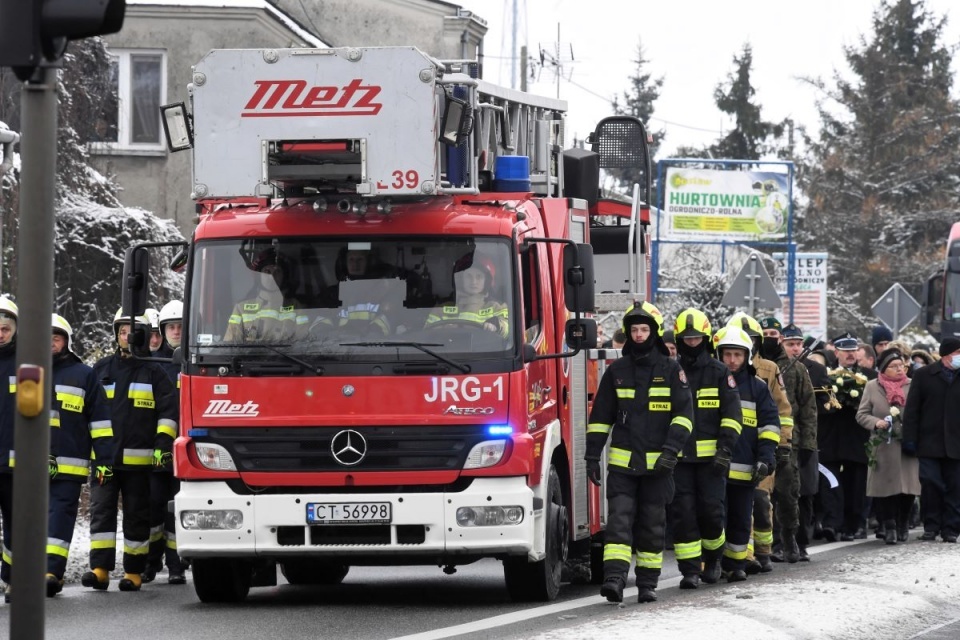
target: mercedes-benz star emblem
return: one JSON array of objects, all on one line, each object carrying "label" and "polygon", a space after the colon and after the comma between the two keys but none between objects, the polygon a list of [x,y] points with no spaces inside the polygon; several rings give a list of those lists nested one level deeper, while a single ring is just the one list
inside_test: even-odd
[{"label": "mercedes-benz star emblem", "polygon": [[343,386],[342,392],[345,397],[349,397],[353,395],[356,389],[351,385],[348,384]]},{"label": "mercedes-benz star emblem", "polygon": [[367,451],[367,443],[364,437],[357,431],[348,429],[338,432],[333,438],[331,442],[331,452],[334,459],[340,464],[346,466],[353,466],[359,463],[365,458]]}]

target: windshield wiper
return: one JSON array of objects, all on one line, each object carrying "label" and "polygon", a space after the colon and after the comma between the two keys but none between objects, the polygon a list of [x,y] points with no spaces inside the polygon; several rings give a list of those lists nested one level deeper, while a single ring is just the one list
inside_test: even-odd
[{"label": "windshield wiper", "polygon": [[368,342],[340,343],[340,346],[381,347],[411,347],[429,355],[446,364],[459,370],[463,373],[468,373],[472,370],[469,365],[457,362],[442,355],[428,348],[442,346],[444,345],[437,343],[422,343],[410,341],[381,341],[379,342]]},{"label": "windshield wiper", "polygon": [[[305,368],[316,375],[322,375],[324,372],[324,368],[311,364],[304,360],[293,355],[280,350],[281,347],[290,347],[290,344],[274,343],[233,343],[229,344],[202,345],[207,348],[262,347],[284,357],[292,362]],[[239,358],[235,355],[235,359]]]}]

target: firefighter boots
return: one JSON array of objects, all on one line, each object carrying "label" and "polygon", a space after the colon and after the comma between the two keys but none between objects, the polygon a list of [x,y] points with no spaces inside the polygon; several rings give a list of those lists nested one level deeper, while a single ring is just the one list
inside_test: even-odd
[{"label": "firefighter boots", "polygon": [[657,601],[657,596],[654,588],[647,587],[638,587],[638,603],[644,603],[653,602]]},{"label": "firefighter boots", "polygon": [[51,598],[60,593],[62,590],[64,582],[53,574],[47,572],[45,580],[46,597]]},{"label": "firefighter boots", "polygon": [[768,573],[773,571],[773,566],[770,559],[769,554],[761,554],[757,553],[756,556],[756,560],[760,566],[759,573]]},{"label": "firefighter boots", "polygon": [[620,576],[611,576],[606,578],[600,590],[600,594],[606,598],[609,602],[618,603],[622,602],[623,598],[623,591],[625,584],[624,579]]},{"label": "firefighter boots", "polygon": [[133,573],[125,573],[123,577],[118,584],[120,591],[131,592],[140,590],[142,583],[140,575]]},{"label": "firefighter boots", "polygon": [[697,589],[699,585],[700,581],[700,576],[697,574],[684,575],[679,584],[679,589]]},{"label": "firefighter boots", "polygon": [[175,573],[171,572],[168,577],[168,584],[173,585],[181,585],[186,584],[186,579],[183,573]]},{"label": "firefighter boots", "polygon": [[99,590],[108,590],[110,580],[108,570],[101,568],[94,568],[93,570],[85,573],[81,576],[81,584],[85,587],[90,587]]},{"label": "firefighter boots", "polygon": [[711,584],[717,583],[721,575],[720,558],[715,558],[705,561],[704,568],[702,574],[702,580],[704,583]]},{"label": "firefighter boots", "polygon": [[745,571],[738,569],[726,573],[725,577],[728,583],[745,581],[747,579],[747,575]]},{"label": "firefighter boots", "polygon": [[796,529],[782,529],[781,534],[782,559],[790,564],[798,562],[800,558],[800,552],[796,537]]}]

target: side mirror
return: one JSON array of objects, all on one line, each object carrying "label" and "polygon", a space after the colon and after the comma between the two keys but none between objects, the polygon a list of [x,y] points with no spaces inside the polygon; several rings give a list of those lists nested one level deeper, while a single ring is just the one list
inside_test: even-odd
[{"label": "side mirror", "polygon": [[180,271],[187,265],[189,254],[189,245],[184,245],[173,257],[170,262],[170,269],[176,272]]},{"label": "side mirror", "polygon": [[166,139],[168,150],[174,152],[190,149],[193,145],[193,133],[186,107],[182,102],[160,106],[161,119]]},{"label": "side mirror", "polygon": [[565,244],[563,248],[565,303],[568,310],[575,313],[592,313],[595,309],[595,277],[593,255],[593,247],[588,244],[581,244],[575,245]]},{"label": "side mirror", "polygon": [[467,101],[445,94],[444,109],[441,130],[440,141],[450,146],[458,147],[473,130],[473,121],[472,108]]},{"label": "side mirror", "polygon": [[128,335],[127,340],[132,354],[138,358],[148,358],[152,355],[149,349],[149,342],[151,330],[151,326],[140,323],[135,323],[132,327],[132,331]]},{"label": "side mirror", "polygon": [[176,347],[173,351],[171,358],[171,362],[175,365],[183,365],[183,355],[181,347]]},{"label": "side mirror", "polygon": [[596,320],[584,318],[574,319],[567,320],[565,327],[565,340],[567,346],[576,351],[587,349],[596,348],[597,342],[597,327]]},{"label": "side mirror", "polygon": [[121,296],[124,315],[132,317],[142,315],[147,307],[149,263],[149,253],[138,245],[127,249],[125,253],[122,283],[123,287]]}]

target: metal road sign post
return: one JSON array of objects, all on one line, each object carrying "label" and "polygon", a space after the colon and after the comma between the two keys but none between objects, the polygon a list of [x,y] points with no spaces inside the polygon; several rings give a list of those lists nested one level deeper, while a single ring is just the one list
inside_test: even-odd
[{"label": "metal road sign post", "polygon": [[893,332],[894,338],[898,337],[899,332],[911,324],[919,315],[922,307],[899,283],[895,283],[873,304],[871,308],[877,318]]},{"label": "metal road sign post", "polygon": [[767,270],[760,261],[759,254],[753,252],[736,276],[733,282],[721,301],[722,305],[736,308],[741,307],[746,307],[750,316],[754,316],[757,308],[779,309],[782,305],[781,299]]}]

